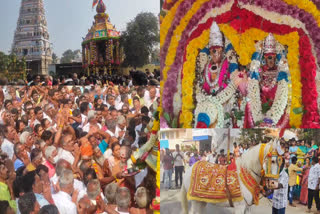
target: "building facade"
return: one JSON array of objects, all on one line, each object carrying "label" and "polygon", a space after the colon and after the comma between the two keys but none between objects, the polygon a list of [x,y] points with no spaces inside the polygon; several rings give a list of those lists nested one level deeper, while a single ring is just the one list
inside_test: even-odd
[{"label": "building facade", "polygon": [[14,34],[14,38],[12,48],[12,53],[16,54],[19,59],[25,58],[27,63],[27,73],[32,74],[48,74],[48,66],[52,61],[52,53],[51,46],[49,40],[49,36],[46,19],[45,15],[44,4],[43,0],[21,0],[21,4],[18,21],[17,22],[17,27]]}]

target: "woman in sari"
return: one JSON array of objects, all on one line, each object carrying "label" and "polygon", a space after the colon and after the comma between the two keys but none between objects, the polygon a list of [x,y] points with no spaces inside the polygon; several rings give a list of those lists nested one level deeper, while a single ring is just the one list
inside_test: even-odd
[{"label": "woman in sari", "polygon": [[308,149],[305,145],[304,141],[302,140],[299,146],[298,147],[296,154],[297,156],[297,160],[298,158],[297,162],[301,162],[302,166],[304,163],[306,154],[308,153]]},{"label": "woman in sari", "polygon": [[308,200],[308,178],[311,165],[310,164],[310,159],[308,158],[306,158],[306,162],[304,166],[303,165],[303,170],[302,177],[300,181],[301,188],[300,199],[300,203],[306,205]]}]

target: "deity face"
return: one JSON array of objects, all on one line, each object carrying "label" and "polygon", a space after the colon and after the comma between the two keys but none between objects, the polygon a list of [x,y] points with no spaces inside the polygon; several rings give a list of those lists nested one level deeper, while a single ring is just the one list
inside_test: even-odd
[{"label": "deity face", "polygon": [[275,66],[276,59],[276,55],[274,54],[270,54],[266,56],[265,55],[266,64],[268,68],[274,68]]},{"label": "deity face", "polygon": [[208,55],[206,53],[202,52],[201,51],[199,55],[199,59],[200,67],[203,68],[204,68],[208,61]]},{"label": "deity face", "polygon": [[216,46],[218,47],[212,47],[210,48],[211,62],[212,64],[221,63],[223,55],[223,49],[224,48],[220,47]]}]

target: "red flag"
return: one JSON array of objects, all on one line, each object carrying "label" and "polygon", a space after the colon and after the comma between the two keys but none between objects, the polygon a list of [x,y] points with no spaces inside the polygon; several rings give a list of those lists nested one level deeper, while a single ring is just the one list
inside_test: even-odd
[{"label": "red flag", "polygon": [[279,137],[282,138],[283,137],[285,130],[285,128],[283,128],[280,130]]},{"label": "red flag", "polygon": [[92,8],[96,7],[95,6],[98,2],[98,0],[93,0]]}]

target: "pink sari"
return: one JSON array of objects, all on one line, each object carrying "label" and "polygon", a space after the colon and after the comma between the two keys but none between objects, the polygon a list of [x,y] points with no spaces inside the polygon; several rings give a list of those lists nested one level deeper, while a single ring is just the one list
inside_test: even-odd
[{"label": "pink sari", "polygon": [[[228,60],[225,60],[223,63],[219,76],[218,84],[221,88],[222,85],[224,89],[225,88],[228,86],[223,82],[224,80],[226,72],[227,74],[227,78],[230,79],[230,73],[228,71]],[[203,87],[204,90],[209,94],[211,94],[211,90],[209,85],[207,81],[205,81]],[[213,81],[211,77],[210,73],[208,73],[208,77],[210,81]],[[211,64],[207,65],[205,66],[211,67]]]},{"label": "pink sari", "polygon": [[310,167],[307,167],[303,174],[300,185],[301,185],[300,202],[306,205],[308,200],[308,177],[310,169]]}]

